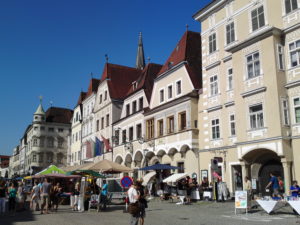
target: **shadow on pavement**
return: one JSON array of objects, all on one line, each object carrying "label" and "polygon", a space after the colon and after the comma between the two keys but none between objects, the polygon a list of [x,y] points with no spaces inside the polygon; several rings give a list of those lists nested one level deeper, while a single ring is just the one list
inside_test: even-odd
[{"label": "shadow on pavement", "polygon": [[27,222],[34,221],[36,220],[34,215],[33,214],[30,210],[24,210],[26,211],[17,212],[13,214],[8,214],[8,213],[4,215],[0,216],[0,224],[3,225],[12,225],[17,222]]}]

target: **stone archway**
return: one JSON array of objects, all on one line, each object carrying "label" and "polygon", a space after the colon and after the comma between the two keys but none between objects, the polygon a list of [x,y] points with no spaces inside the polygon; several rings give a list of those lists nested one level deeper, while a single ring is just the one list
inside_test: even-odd
[{"label": "stone archway", "polygon": [[122,164],[123,163],[123,159],[122,156],[118,155],[115,159],[115,162],[119,164]]},{"label": "stone archway", "polygon": [[133,158],[135,159],[133,159],[135,163],[136,167],[137,167],[141,168],[142,166],[142,162],[144,157],[141,151],[137,151],[134,155]]},{"label": "stone archway", "polygon": [[129,167],[129,168],[133,167],[131,166],[132,162],[132,156],[130,153],[126,155],[125,158],[124,162],[125,166]]},{"label": "stone archway", "polygon": [[[256,179],[257,183],[257,192],[264,195],[269,194],[265,192],[265,188],[268,183],[270,179],[270,172],[275,173],[273,174],[277,176],[281,176],[284,180],[284,172],[282,163],[282,159],[273,151],[266,149],[254,149],[243,156],[242,171],[242,175],[243,177],[247,176],[253,179]],[[291,179],[288,176],[287,179]]]}]

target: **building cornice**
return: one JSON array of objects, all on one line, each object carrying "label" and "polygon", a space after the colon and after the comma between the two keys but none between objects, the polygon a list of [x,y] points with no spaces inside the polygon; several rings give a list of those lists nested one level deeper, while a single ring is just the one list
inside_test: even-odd
[{"label": "building cornice", "polygon": [[299,80],[297,81],[291,82],[285,85],[285,88],[289,89],[290,88],[297,86],[299,86],[300,85],[300,81]]},{"label": "building cornice", "polygon": [[295,30],[300,28],[300,23],[298,23],[294,25],[283,30],[283,33],[286,34],[291,32]]},{"label": "building cornice", "polygon": [[238,51],[259,41],[273,35],[281,35],[283,31],[275,27],[266,27],[253,36],[251,36],[243,41],[237,43],[226,48],[225,47],[225,51],[227,51],[233,53]]},{"label": "building cornice", "polygon": [[224,106],[227,107],[234,105],[235,105],[235,102],[233,101],[228,102],[224,103]]},{"label": "building cornice", "polygon": [[201,21],[213,11],[217,9],[218,8],[222,7],[228,0],[214,0],[209,4],[205,6],[205,7],[201,9],[193,15],[193,19],[198,20],[196,21]]},{"label": "building cornice", "polygon": [[207,112],[210,112],[215,111],[221,109],[222,109],[222,105],[217,105],[219,106],[215,106],[207,109]]},{"label": "building cornice", "polygon": [[154,79],[154,82],[156,82],[162,79],[167,76],[171,73],[177,70],[186,64],[188,64],[188,62],[187,61],[183,61],[173,66],[169,69],[163,73],[158,76],[158,77]]},{"label": "building cornice", "polygon": [[209,70],[221,64],[221,62],[219,59],[218,61],[211,64],[205,67],[205,70]]},{"label": "building cornice", "polygon": [[235,145],[231,145],[229,146],[225,146],[213,148],[205,149],[199,149],[198,151],[199,153],[204,152],[216,151],[221,150],[235,149],[237,146]]},{"label": "building cornice", "polygon": [[266,87],[263,87],[259,88],[249,91],[242,93],[241,92],[241,96],[244,98],[261,92],[265,92],[267,88]]}]

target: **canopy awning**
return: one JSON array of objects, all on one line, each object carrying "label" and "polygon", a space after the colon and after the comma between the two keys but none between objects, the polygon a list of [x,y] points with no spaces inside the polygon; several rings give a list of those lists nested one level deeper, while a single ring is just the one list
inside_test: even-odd
[{"label": "canopy awning", "polygon": [[143,181],[142,185],[145,186],[148,184],[152,177],[153,177],[157,174],[155,173],[157,172],[153,171],[148,173],[143,177]]},{"label": "canopy awning", "polygon": [[97,172],[106,173],[118,173],[129,172],[133,172],[133,169],[105,159],[98,162],[87,165],[81,168],[81,170],[92,170]]},{"label": "canopy awning", "polygon": [[75,178],[79,178],[82,176],[78,175],[72,175],[58,174],[52,173],[54,174],[40,174],[32,176],[31,175],[31,179],[42,178],[68,178],[66,179],[70,178],[68,179]]},{"label": "canopy awning", "polygon": [[105,178],[107,177],[99,173],[92,170],[75,170],[73,171],[67,172],[67,175],[76,175],[89,176],[99,178]]},{"label": "canopy awning", "polygon": [[174,174],[168,177],[163,180],[163,183],[170,183],[174,182],[173,183],[178,181],[188,176],[188,173],[176,173],[178,174]]},{"label": "canopy awning", "polygon": [[34,175],[39,175],[54,174],[65,174],[65,172],[61,169],[57,167],[54,165],[50,165],[50,166],[36,174]]},{"label": "canopy awning", "polygon": [[140,170],[170,170],[181,169],[178,167],[172,166],[165,164],[154,164],[154,165],[145,167],[143,168],[138,169]]}]

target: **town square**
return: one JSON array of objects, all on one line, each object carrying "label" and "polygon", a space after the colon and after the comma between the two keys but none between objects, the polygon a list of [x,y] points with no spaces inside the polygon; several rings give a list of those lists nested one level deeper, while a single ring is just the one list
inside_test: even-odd
[{"label": "town square", "polygon": [[229,224],[300,224],[300,31],[300,0],[198,0],[187,2],[178,0],[161,2],[141,0],[104,2],[99,0],[79,1],[64,0],[60,1],[0,1],[0,27],[3,34],[0,38],[0,71],[2,79],[0,90],[2,101],[0,138],[0,224],[129,224],[133,225],[178,224],[208,225]]}]

